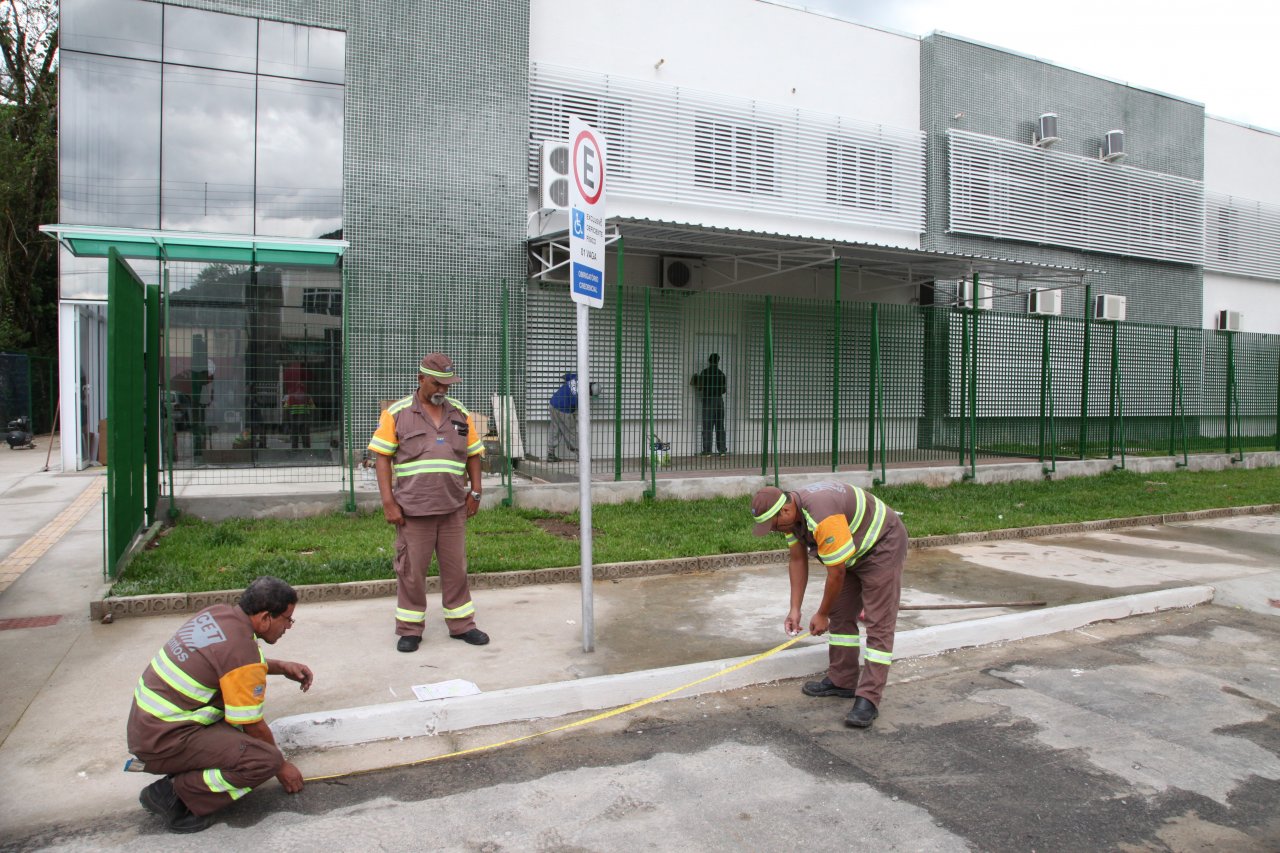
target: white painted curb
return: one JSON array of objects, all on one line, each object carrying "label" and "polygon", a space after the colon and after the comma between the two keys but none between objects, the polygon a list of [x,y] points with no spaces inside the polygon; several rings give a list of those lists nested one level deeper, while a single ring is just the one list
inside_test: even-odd
[{"label": "white painted curb", "polygon": [[[478,727],[600,710],[626,705],[711,675],[750,658],[745,657],[503,690],[430,702],[407,701],[283,717],[270,724],[278,744],[286,749],[319,749],[448,732]],[[895,659],[929,656],[956,649],[1011,641],[1075,629],[1092,623],[1196,605],[1213,600],[1214,590],[1208,586],[1190,586],[922,628],[900,633],[895,640]],[[789,649],[757,663],[675,694],[674,699],[814,674],[827,668],[827,644],[819,642],[804,647]]]}]

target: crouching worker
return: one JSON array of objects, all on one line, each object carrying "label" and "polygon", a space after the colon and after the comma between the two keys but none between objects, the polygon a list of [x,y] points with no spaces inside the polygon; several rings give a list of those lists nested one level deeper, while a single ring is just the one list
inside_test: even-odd
[{"label": "crouching worker", "polygon": [[170,832],[195,833],[210,826],[213,814],[275,776],[289,794],[303,790],[303,778],[297,767],[284,759],[263,716],[267,674],[283,675],[308,691],[314,676],[305,664],[267,659],[256,641],[274,644],[293,625],[297,594],[284,580],[260,576],[245,589],[237,605],[212,605],[189,619],[157,653],[137,683],[127,728],[128,747],[149,772],[165,776],[142,790],[139,799],[144,808],[164,818]]},{"label": "crouching worker", "polygon": [[[828,481],[814,483],[789,493],[770,486],[758,491],[751,502],[756,535],[783,532],[789,547],[790,607],[783,626],[790,635],[802,631],[802,606],[809,575],[808,558],[817,557],[828,570],[822,600],[807,627],[815,637],[829,632],[829,670],[822,680],[807,682],[801,690],[808,696],[856,699],[845,720],[847,726],[868,728],[878,715],[892,657],[903,570],[908,546],[907,532],[896,512],[871,493],[843,483]],[[858,631],[859,610],[864,611],[865,645]],[[859,663],[860,646],[866,663],[862,668]]]}]

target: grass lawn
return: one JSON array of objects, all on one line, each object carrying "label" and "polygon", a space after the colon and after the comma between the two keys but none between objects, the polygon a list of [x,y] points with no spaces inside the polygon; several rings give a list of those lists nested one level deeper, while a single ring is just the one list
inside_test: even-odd
[{"label": "grass lawn", "polygon": [[[133,561],[111,592],[115,596],[241,588],[258,575],[271,574],[297,585],[392,578],[394,532],[379,513],[338,513],[303,519],[230,520],[213,524],[185,516]],[[912,537],[1280,502],[1280,469],[1261,469],[1147,474],[1116,471],[1098,477],[982,485],[964,482],[937,489],[918,484],[876,488],[875,493],[901,514]],[[594,563],[602,563],[782,549],[782,536],[752,537],[748,497],[688,501],[666,500],[594,507]],[[577,513],[563,515],[528,509],[501,508],[482,511],[467,526],[469,564],[471,572],[494,572],[578,565],[579,543],[565,532],[576,533]]]}]

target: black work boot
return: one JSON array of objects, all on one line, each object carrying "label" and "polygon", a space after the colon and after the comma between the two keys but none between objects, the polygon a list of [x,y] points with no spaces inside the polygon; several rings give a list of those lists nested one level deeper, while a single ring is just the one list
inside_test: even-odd
[{"label": "black work boot", "polygon": [[397,641],[396,649],[400,652],[409,653],[416,652],[421,642],[421,636],[401,636]]},{"label": "black work boot", "polygon": [[872,723],[878,716],[878,710],[872,702],[864,697],[857,697],[853,706],[845,719],[845,724],[850,727],[865,728],[870,727]]},{"label": "black work boot", "polygon": [[195,815],[179,798],[178,803],[181,813],[170,818],[167,822],[167,827],[172,833],[187,834],[201,831],[209,827],[213,821],[213,815]]},{"label": "black work boot", "polygon": [[146,810],[163,818],[167,822],[174,817],[182,814],[186,808],[179,798],[174,788],[170,777],[166,776],[145,787],[139,794],[139,802]]},{"label": "black work boot", "polygon": [[853,698],[855,694],[854,689],[838,687],[825,675],[822,680],[805,682],[801,692],[808,696],[819,697]]}]

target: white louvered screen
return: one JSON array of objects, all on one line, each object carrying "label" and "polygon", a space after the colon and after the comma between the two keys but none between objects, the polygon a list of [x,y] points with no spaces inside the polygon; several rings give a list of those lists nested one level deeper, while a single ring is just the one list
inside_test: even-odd
[{"label": "white louvered screen", "polygon": [[1216,193],[1206,193],[1205,208],[1206,245],[1204,267],[1211,271],[1280,280],[1280,207],[1253,200]]},{"label": "white louvered screen", "polygon": [[924,135],[921,131],[866,123],[839,116],[801,110],[734,97],[535,63],[530,72],[530,186],[536,185],[537,141],[567,137],[568,116],[575,113],[607,134],[610,160],[610,196],[723,208],[744,209],[920,232],[924,229]]},{"label": "white louvered screen", "polygon": [[948,130],[949,198],[949,231],[1167,261],[1201,264],[1204,258],[1203,185],[1197,181],[1101,161],[965,131]]}]

